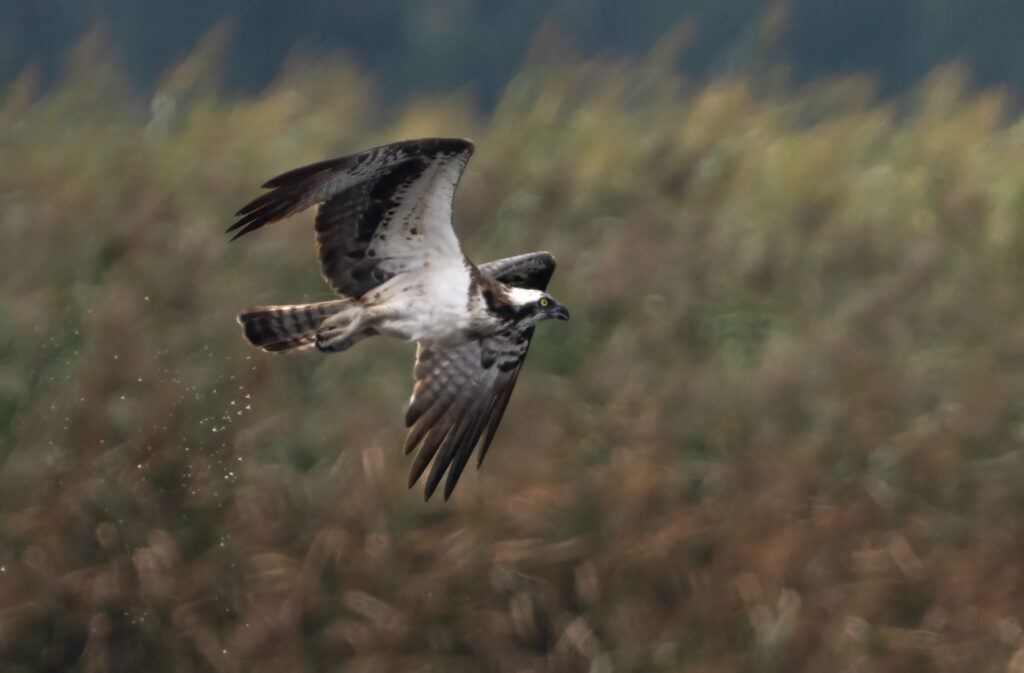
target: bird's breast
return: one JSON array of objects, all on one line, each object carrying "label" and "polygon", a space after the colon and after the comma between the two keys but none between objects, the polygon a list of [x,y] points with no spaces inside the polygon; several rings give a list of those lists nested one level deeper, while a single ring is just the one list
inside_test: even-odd
[{"label": "bird's breast", "polygon": [[380,316],[380,330],[393,336],[414,341],[455,344],[467,341],[465,334],[473,321],[468,297],[470,284],[468,271],[456,265],[434,269],[429,268],[419,272],[402,274],[380,287],[378,292],[371,298],[372,310]]}]

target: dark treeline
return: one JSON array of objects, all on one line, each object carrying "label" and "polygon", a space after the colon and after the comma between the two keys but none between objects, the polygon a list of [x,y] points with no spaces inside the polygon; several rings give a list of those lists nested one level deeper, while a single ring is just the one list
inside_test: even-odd
[{"label": "dark treeline", "polygon": [[228,90],[247,92],[262,90],[293,51],[310,56],[344,53],[377,76],[384,96],[394,101],[415,93],[466,87],[483,103],[493,101],[519,63],[539,27],[553,26],[585,54],[617,56],[645,53],[668,28],[684,19],[692,19],[698,28],[679,65],[695,76],[711,75],[783,58],[798,81],[852,71],[876,72],[886,93],[902,91],[935,65],[956,59],[966,60],[981,84],[1024,85],[1024,71],[1015,66],[1024,59],[1024,41],[1015,38],[1024,30],[1024,4],[1013,0],[895,0],[651,0],[641,5],[627,0],[518,0],[500,3],[466,0],[366,2],[354,0],[180,0],[174,3],[126,3],[115,0],[29,2],[25,0],[0,0],[0,82],[9,81],[30,63],[40,72],[45,85],[58,79],[71,48],[80,37],[99,26],[106,33],[117,62],[141,90],[151,89],[168,66],[180,60],[210,28],[223,23],[231,36],[225,59],[223,84]]}]

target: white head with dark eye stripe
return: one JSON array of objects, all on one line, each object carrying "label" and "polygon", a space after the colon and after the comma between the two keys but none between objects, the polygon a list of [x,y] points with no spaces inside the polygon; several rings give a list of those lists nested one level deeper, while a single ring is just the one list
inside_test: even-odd
[{"label": "white head with dark eye stripe", "polygon": [[508,289],[507,298],[512,305],[524,311],[523,321],[534,323],[549,319],[569,320],[569,313],[567,309],[559,304],[548,294],[539,290],[514,287]]}]

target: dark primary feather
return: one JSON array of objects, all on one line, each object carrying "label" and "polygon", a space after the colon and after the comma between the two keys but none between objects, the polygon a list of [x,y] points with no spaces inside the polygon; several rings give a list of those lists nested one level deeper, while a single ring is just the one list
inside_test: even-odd
[{"label": "dark primary feather", "polygon": [[[404,448],[406,454],[420,446],[411,468],[409,482],[410,488],[422,476],[428,464],[433,462],[425,484],[425,497],[429,499],[447,470],[444,492],[445,500],[449,497],[474,449],[479,445],[477,467],[482,463],[509,400],[534,332],[532,327],[521,334],[487,339],[489,346],[500,353],[486,369],[483,365],[482,344],[475,341],[455,348],[437,349],[419,346],[414,371],[415,383],[412,400],[406,415],[406,424],[409,429]],[[554,259],[548,252],[536,252],[482,264],[480,269],[497,280],[522,287],[545,291],[555,267]]]},{"label": "dark primary feather", "polygon": [[[452,176],[426,172],[431,165],[456,165],[455,183],[473,151],[473,142],[462,139],[428,138],[401,142],[375,148],[353,155],[309,165],[282,174],[266,182],[263,187],[273,190],[244,205],[236,214],[239,218],[227,231],[239,231],[231,240],[315,205],[319,206],[316,223],[317,245],[324,277],[334,290],[340,294],[358,298],[374,287],[404,270],[403,263],[384,254],[402,232],[395,232],[388,228],[411,185],[430,174],[429,189],[438,187],[437,182]],[[416,202],[406,205],[413,209],[425,206]],[[390,244],[385,241],[388,234],[393,237]],[[444,184],[443,188],[454,188],[454,184]],[[409,237],[410,246],[418,243]]]},{"label": "dark primary feather", "polygon": [[539,251],[514,256],[480,264],[478,268],[486,274],[505,284],[530,289],[545,291],[555,269],[555,260],[552,254],[546,251]]},{"label": "dark primary feather", "polygon": [[[260,187],[264,189],[272,189],[300,183],[305,181],[309,178],[323,173],[337,171],[351,165],[356,164],[355,157],[367,153],[365,152],[359,155],[355,155],[318,162],[287,171],[267,181]],[[239,211],[236,215],[241,215],[243,211]],[[366,151],[371,152],[378,147]]]}]

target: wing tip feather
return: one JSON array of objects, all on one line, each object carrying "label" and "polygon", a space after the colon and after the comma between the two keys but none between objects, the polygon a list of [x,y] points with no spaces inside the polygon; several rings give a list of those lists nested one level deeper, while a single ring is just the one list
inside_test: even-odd
[{"label": "wing tip feather", "polygon": [[404,144],[408,147],[416,147],[426,152],[441,151],[455,154],[460,153],[467,153],[472,154],[475,150],[475,142],[468,138],[458,137],[428,137],[415,140],[410,140],[403,143],[398,143],[398,145]]}]

